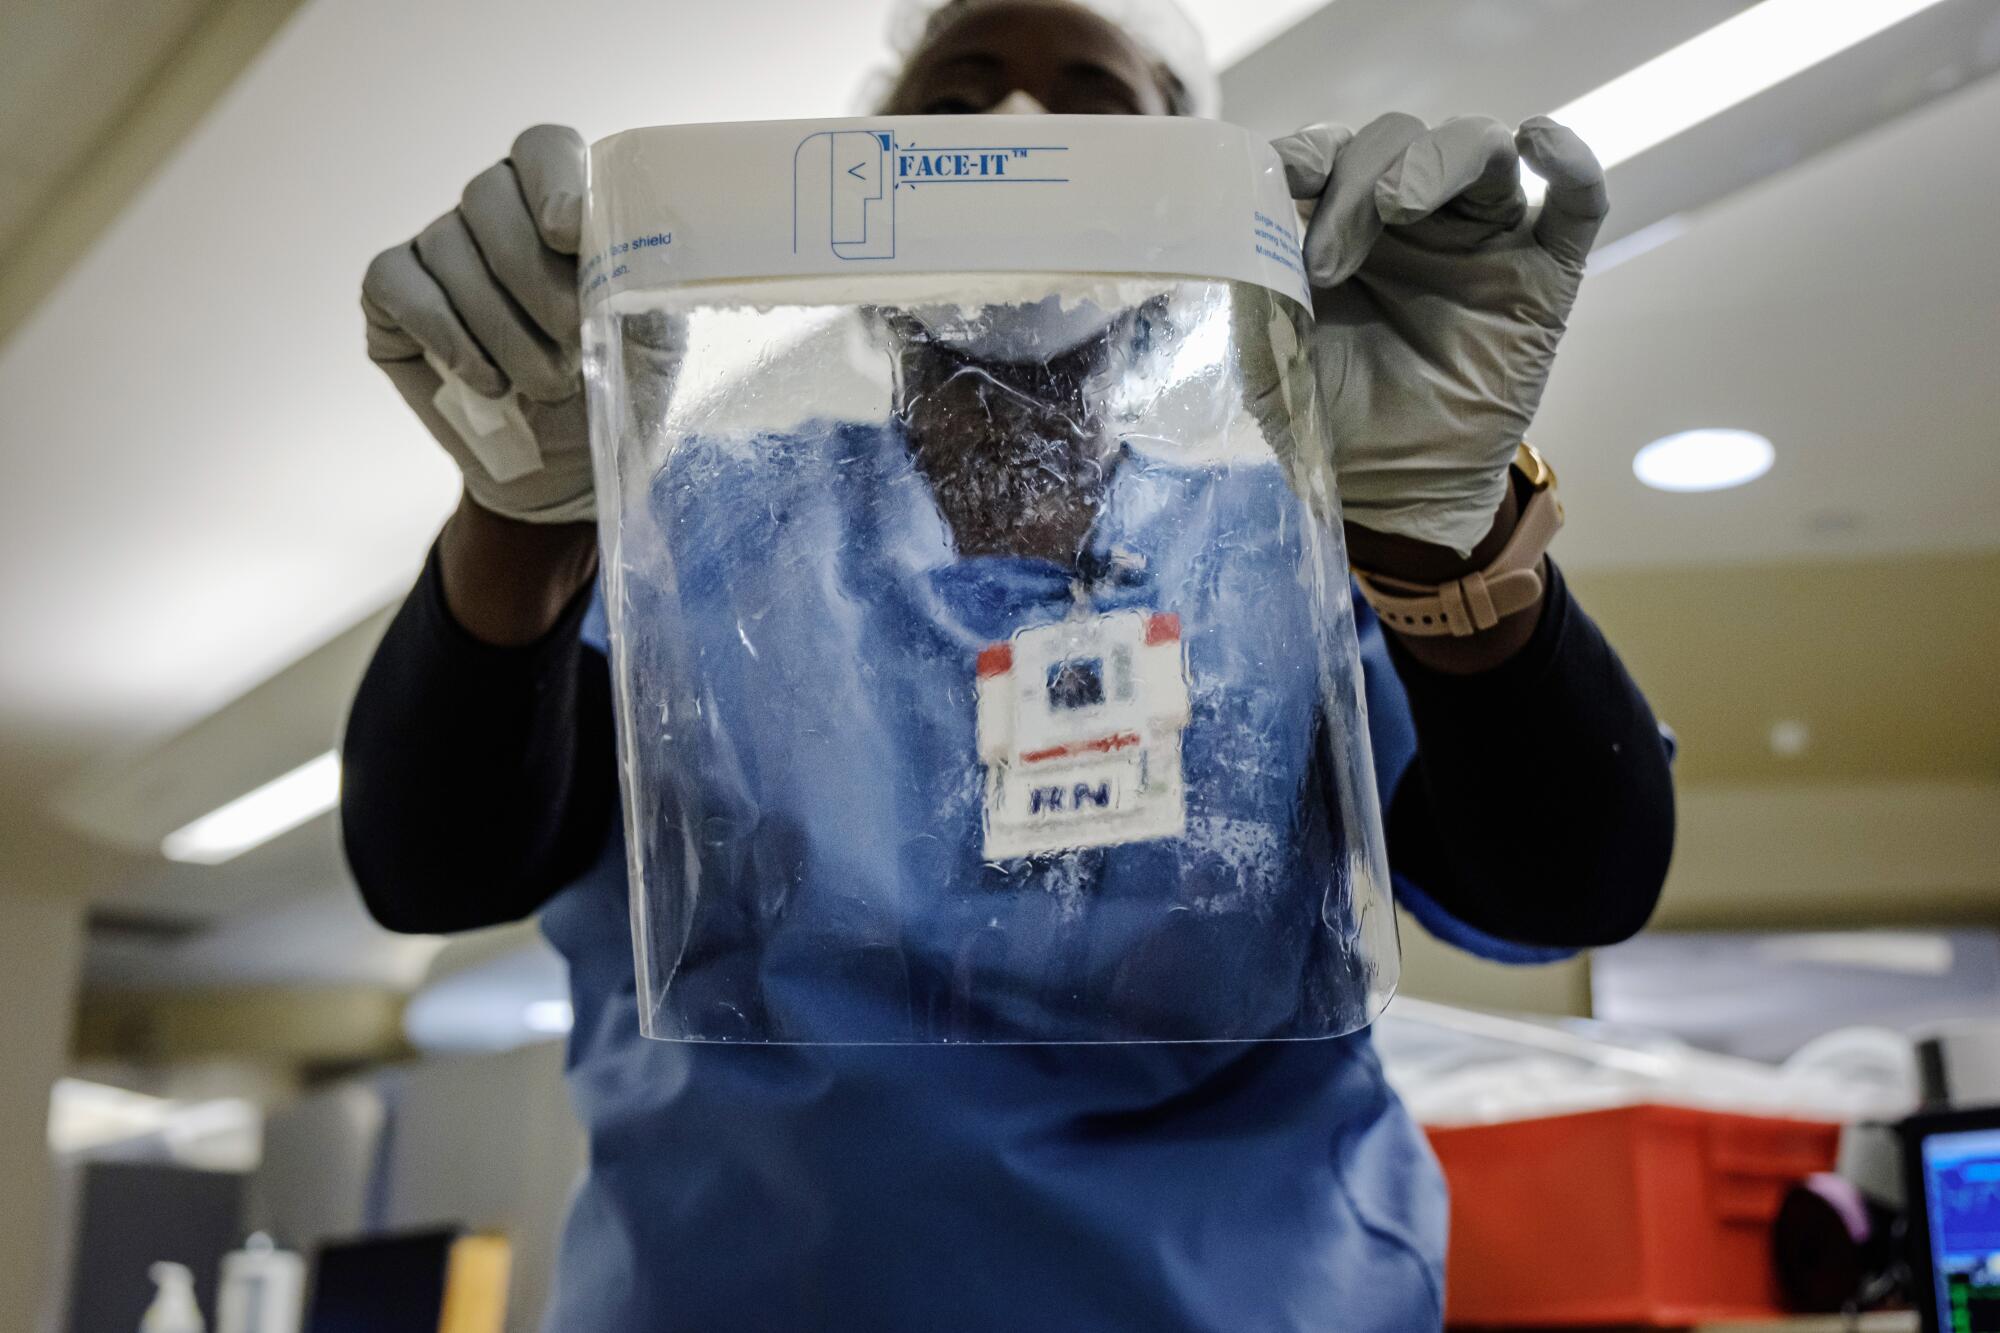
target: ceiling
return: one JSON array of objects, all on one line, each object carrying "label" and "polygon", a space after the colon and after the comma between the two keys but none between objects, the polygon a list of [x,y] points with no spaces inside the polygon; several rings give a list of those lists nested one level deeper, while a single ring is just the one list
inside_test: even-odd
[{"label": "ceiling", "polygon": [[0,153],[0,342],[4,342],[93,244],[292,13],[300,0],[172,0],[139,8],[96,0],[0,0],[0,127],[7,131]]},{"label": "ceiling", "polygon": [[[29,800],[56,769],[194,720],[383,604],[404,586],[456,490],[451,468],[359,353],[358,276],[374,252],[420,228],[527,123],[560,119],[593,134],[660,121],[825,114],[849,109],[867,69],[879,65],[886,0],[771,0],[705,9],[698,41],[641,24],[670,10],[629,0],[552,8],[539,0],[402,5],[386,0],[303,5],[0,353],[0,401],[11,484],[0,497],[0,602],[15,648],[0,659],[0,734],[8,739],[0,799]],[[1240,44],[1301,9],[1294,0],[1229,5],[1213,0],[1202,9]],[[48,58],[59,70],[92,62],[85,34]],[[30,103],[4,141],[36,137],[48,115]],[[40,26],[65,33],[62,6],[39,6]]]},{"label": "ceiling", "polygon": [[[72,887],[120,910],[227,923],[238,935],[103,944],[93,962],[98,980],[230,979],[232,961],[281,937],[370,950],[325,821],[213,871],[167,866],[148,850],[173,810],[196,813],[307,757],[331,739],[378,610],[401,594],[456,492],[454,472],[361,355],[356,286],[370,255],[425,224],[526,123],[561,119],[594,136],[636,123],[841,113],[878,50],[885,0],[758,0],[703,6],[699,33],[662,22],[686,6],[596,0],[555,8],[540,0],[305,0],[178,143],[0,350],[0,624],[0,886]],[[1678,237],[1589,281],[1535,432],[1562,472],[1571,520],[1557,552],[1684,742],[1683,781],[1725,788],[1819,784],[1852,800],[1874,782],[2000,784],[2000,383],[2000,270],[1988,248],[2000,201],[2000,46],[2000,6],[1952,0],[1927,18],[1613,172],[1614,235],[1676,215]],[[1553,107],[1742,7],[1748,0],[1336,0],[1204,1],[1198,15],[1235,63],[1224,83],[1234,114],[1267,133],[1315,119],[1361,120],[1383,108],[1521,116]],[[0,42],[0,144],[39,143],[33,162],[0,155],[0,172],[32,172],[43,202],[0,217],[0,269],[39,242],[34,228],[162,69],[181,61],[208,5],[177,0],[120,29],[110,4],[34,7],[33,47]],[[1778,468],[1751,487],[1709,496],[1662,496],[1632,480],[1631,451],[1660,433],[1702,424],[1748,425],[1777,441]],[[1690,903],[1726,904],[1755,886],[1711,862]],[[1771,723],[1806,720],[1813,744],[1791,759],[1771,753]],[[288,666],[300,684],[234,716],[231,703]],[[378,952],[356,968],[397,985],[420,961]],[[40,129],[73,104],[75,132],[61,144]],[[18,94],[17,58],[46,95]],[[340,971],[297,957],[315,981]]]},{"label": "ceiling", "polygon": [[6,41],[0,43],[0,121],[9,131],[0,141],[0,255],[9,251],[120,127],[146,89],[194,33],[215,0],[152,0],[140,6],[121,0],[68,0],[62,4],[24,4],[9,0],[4,9]]}]

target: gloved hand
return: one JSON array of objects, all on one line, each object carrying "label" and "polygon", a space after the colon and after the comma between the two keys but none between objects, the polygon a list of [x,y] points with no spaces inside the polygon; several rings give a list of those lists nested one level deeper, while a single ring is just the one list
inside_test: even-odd
[{"label": "gloved hand", "polygon": [[[1313,126],[1275,142],[1294,198],[1318,201],[1303,246],[1317,317],[1313,357],[1331,430],[1344,517],[1361,526],[1451,548],[1464,557],[1489,532],[1506,486],[1507,468],[1537,409],[1593,240],[1608,207],[1603,170],[1576,134],[1544,117],[1525,121],[1516,135],[1491,118],[1456,118],[1431,130],[1415,117],[1392,113],[1353,133],[1334,125]],[[1518,180],[1523,159],[1549,183],[1545,202],[1534,220]]]},{"label": "gloved hand", "polygon": [[572,128],[544,125],[525,130],[514,142],[509,157],[475,177],[465,188],[458,206],[425,228],[414,240],[383,252],[369,266],[361,291],[369,353],[463,472],[467,493],[479,506],[506,517],[544,524],[588,520],[594,508],[580,359],[580,321],[576,277],[585,177],[585,144]]}]

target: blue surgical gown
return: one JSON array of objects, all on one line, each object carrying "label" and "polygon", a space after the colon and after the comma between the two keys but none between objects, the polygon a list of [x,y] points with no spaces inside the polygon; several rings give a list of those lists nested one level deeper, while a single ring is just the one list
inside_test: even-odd
[{"label": "blue surgical gown", "polygon": [[[757,1046],[655,1043],[640,1036],[622,841],[614,834],[594,870],[547,905],[542,928],[569,963],[575,1016],[567,1057],[572,1096],[590,1140],[590,1166],[566,1222],[549,1330],[1145,1330],[1149,1333],[1420,1330],[1440,1325],[1446,1208],[1442,1180],[1422,1137],[1388,1087],[1366,1032],[1324,1041],[1133,1046]],[[893,435],[864,427],[827,427],[733,457],[776,458],[826,483],[787,486],[784,518],[836,552],[933,546],[940,519],[917,487],[885,511],[883,480],[845,481],[898,455]],[[1277,479],[1275,467],[1179,471],[1127,456],[1116,470],[1091,549],[1116,555],[1120,579],[1210,542],[1200,523],[1238,523]],[[930,572],[956,618],[994,635],[995,600],[1067,597],[1070,578],[1027,558],[946,559]],[[1409,715],[1376,626],[1358,607],[1376,771],[1386,795],[1415,751]],[[717,453],[702,457],[703,514],[770,514],[747,493],[765,482]],[[856,673],[847,688],[885,692],[855,707],[922,732],[924,707],[884,673]],[[769,561],[764,578],[796,568],[801,586],[770,590],[797,617],[838,592],[820,564]],[[1451,921],[1413,885],[1398,884],[1406,905],[1446,938],[1501,958],[1518,954]],[[742,631],[723,599],[681,601],[681,632],[723,640]],[[801,802],[841,799],[837,782],[764,786]],[[1192,482],[1213,491],[1202,505],[1160,505]],[[1270,614],[1254,598],[1220,602],[1247,618]],[[1286,790],[1246,799],[1296,800],[1296,778]],[[668,472],[662,494],[686,494]]]}]

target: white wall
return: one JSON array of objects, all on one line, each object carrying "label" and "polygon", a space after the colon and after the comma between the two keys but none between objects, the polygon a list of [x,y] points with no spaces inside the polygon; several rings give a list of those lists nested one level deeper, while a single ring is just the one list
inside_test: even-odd
[{"label": "white wall", "polygon": [[50,1227],[50,1158],[47,1146],[47,1118],[51,1088],[67,1061],[83,938],[83,909],[80,903],[0,891],[0,1180],[5,1186],[5,1219],[0,1224],[0,1330],[25,1330],[34,1326],[43,1301]]}]

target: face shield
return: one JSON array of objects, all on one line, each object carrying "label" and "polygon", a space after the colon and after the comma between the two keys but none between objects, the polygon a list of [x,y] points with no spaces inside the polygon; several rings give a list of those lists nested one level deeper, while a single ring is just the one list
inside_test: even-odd
[{"label": "face shield", "polygon": [[1327,1037],[1365,1026],[1392,992],[1397,950],[1331,465],[1304,345],[1310,314],[1282,171],[1270,149],[1233,126],[1166,118],[1000,117],[886,118],[641,129],[592,148],[583,273],[586,377],[600,517],[642,1022],[654,1038],[753,1042],[1137,1042]]},{"label": "face shield", "polygon": [[974,361],[1012,365],[1046,364],[1061,360],[1087,344],[1108,340],[1116,331],[1129,336],[1138,307],[1154,295],[1148,291],[1094,298],[1059,292],[1045,292],[1033,281],[1011,300],[989,299],[975,303],[962,300],[941,301],[916,305],[906,310],[919,339],[955,351]]}]

